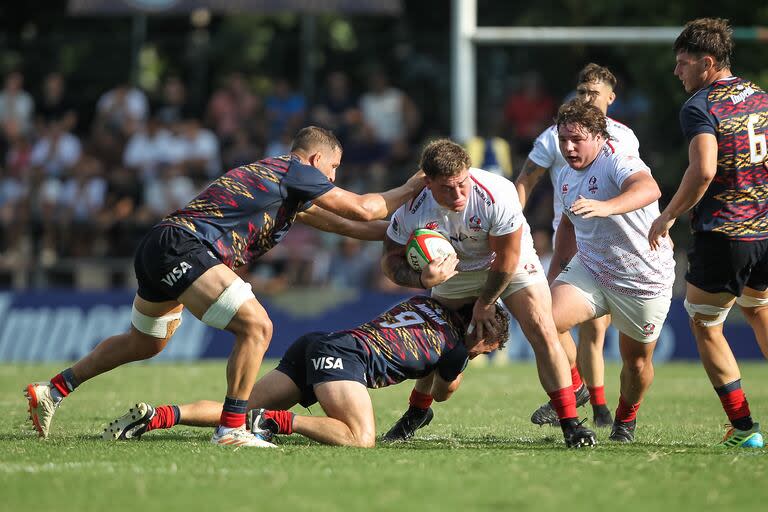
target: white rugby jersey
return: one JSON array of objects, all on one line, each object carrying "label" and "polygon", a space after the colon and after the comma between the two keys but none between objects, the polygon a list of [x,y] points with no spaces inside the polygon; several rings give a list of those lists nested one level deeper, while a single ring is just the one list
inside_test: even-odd
[{"label": "white rugby jersey", "polygon": [[414,199],[400,207],[393,215],[386,235],[398,244],[405,245],[413,231],[418,228],[428,228],[439,232],[449,239],[459,258],[458,271],[472,271],[488,269],[496,255],[489,247],[488,236],[502,236],[524,228],[518,269],[522,269],[525,264],[538,261],[533,245],[529,227],[524,217],[514,184],[504,177],[476,168],[469,168],[469,174],[473,184],[464,211],[457,212],[441,207],[434,199],[430,190],[426,187]]},{"label": "white rugby jersey", "polygon": [[[567,164],[559,148],[557,125],[552,125],[537,138],[528,157],[535,164],[549,170],[549,175],[554,188],[557,172]],[[639,157],[639,142],[633,131],[628,127],[606,116],[607,129],[613,145],[617,152]],[[562,212],[560,200],[555,192],[553,200],[554,215],[552,225],[555,233],[560,221]]]},{"label": "white rugby jersey", "polygon": [[639,157],[616,153],[608,141],[591,165],[583,170],[576,170],[566,165],[556,175],[555,194],[563,210],[574,225],[578,251],[576,255],[601,285],[607,289],[635,297],[648,298],[671,295],[674,278],[674,263],[672,246],[668,237],[661,239],[661,247],[655,251],[651,249],[647,238],[651,224],[660,214],[657,200],[638,210],[605,218],[585,218],[571,213],[570,207],[580,197],[604,201],[620,194],[623,181],[637,172],[650,172],[648,167]]}]

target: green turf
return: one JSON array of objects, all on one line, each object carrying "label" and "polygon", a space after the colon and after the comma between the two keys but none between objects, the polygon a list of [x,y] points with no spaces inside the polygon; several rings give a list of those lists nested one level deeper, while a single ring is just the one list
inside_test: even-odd
[{"label": "green turf", "polygon": [[[98,438],[102,427],[138,400],[164,404],[223,396],[224,363],[184,365],[130,365],[83,385],[58,411],[50,440],[39,442],[27,428],[22,388],[29,381],[50,377],[58,366],[0,365],[0,511],[65,510],[88,511],[152,510],[173,511],[220,510],[227,512],[269,510],[452,510],[665,511],[669,510],[768,511],[768,453],[764,450],[722,450],[710,447],[722,436],[725,417],[701,367],[695,364],[658,366],[655,382],[641,410],[636,443],[630,446],[609,444],[606,431],[600,430],[597,448],[575,451],[564,447],[559,429],[530,425],[529,415],[544,399],[532,365],[470,368],[462,389],[448,402],[435,405],[435,420],[410,443],[367,450],[324,447],[297,436],[283,438],[279,450],[227,449],[209,445],[210,429],[181,428],[151,433],[138,442],[104,443]],[[741,366],[754,417],[768,422],[768,369],[764,363]],[[372,392],[380,434],[403,412],[411,386],[407,384]],[[612,408],[616,405],[618,367],[608,366],[607,394]]]}]

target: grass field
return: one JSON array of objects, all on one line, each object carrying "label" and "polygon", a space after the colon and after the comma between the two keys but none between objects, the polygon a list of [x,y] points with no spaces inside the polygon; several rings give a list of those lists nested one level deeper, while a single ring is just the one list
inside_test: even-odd
[{"label": "grass field", "polygon": [[[436,419],[410,443],[367,450],[324,447],[299,436],[284,437],[278,450],[224,449],[209,444],[210,430],[183,427],[148,434],[139,442],[105,443],[98,437],[104,425],[139,400],[154,403],[177,403],[202,398],[218,399],[223,395],[224,366],[222,362],[187,365],[130,365],[83,385],[58,411],[51,438],[41,443],[27,428],[22,388],[27,382],[50,377],[60,366],[0,365],[0,511],[60,510],[95,511],[185,511],[332,510],[551,510],[566,511],[768,510],[768,452],[764,450],[720,450],[710,446],[722,436],[725,417],[702,369],[696,364],[670,364],[658,367],[654,384],[641,410],[636,442],[629,446],[609,444],[606,430],[599,431],[599,446],[585,450],[566,450],[559,429],[535,427],[527,419],[544,398],[532,365],[470,368],[462,389],[448,402],[435,405]],[[768,365],[754,364],[741,367],[754,416],[768,423]],[[407,384],[372,392],[380,434],[403,412],[411,386]],[[616,406],[618,367],[608,366],[607,392],[612,410]],[[315,405],[311,414],[323,414]]]}]

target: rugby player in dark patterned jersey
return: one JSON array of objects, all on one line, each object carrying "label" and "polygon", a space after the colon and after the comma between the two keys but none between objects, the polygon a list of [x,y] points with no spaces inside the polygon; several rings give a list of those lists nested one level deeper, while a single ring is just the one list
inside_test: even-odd
[{"label": "rugby player in dark patterned jersey", "polygon": [[[371,321],[352,329],[331,333],[311,333],[297,339],[288,349],[276,369],[266,375],[254,385],[248,407],[254,410],[251,423],[255,434],[269,439],[274,434],[299,433],[322,443],[347,446],[372,447],[375,443],[375,424],[373,408],[367,388],[379,388],[397,384],[407,379],[418,379],[434,373],[431,392],[435,400],[444,401],[459,387],[467,360],[503,347],[508,335],[508,316],[497,303],[495,313],[498,329],[487,333],[485,339],[476,340],[466,333],[472,314],[472,304],[459,311],[448,310],[431,297],[415,296],[394,306]],[[104,439],[125,439],[138,438],[148,431],[180,424],[198,426],[216,425],[221,403],[202,401],[190,404],[154,406],[141,402],[105,428]],[[328,417],[296,415],[286,409],[298,404],[308,407],[318,401]]]},{"label": "rugby player in dark patterned jersey", "polygon": [[733,303],[738,304],[753,330],[763,354],[768,356],[768,189],[768,94],[755,84],[731,74],[730,61],[733,45],[732,30],[724,19],[698,19],[688,23],[674,44],[676,59],[675,73],[691,95],[680,111],[681,128],[689,143],[689,164],[677,191],[667,207],[654,222],[649,233],[650,245],[656,247],[679,216],[690,210],[693,233],[692,245],[688,253],[689,262],[685,304],[703,365],[731,423],[720,446],[761,448],[764,443],[758,423],[752,421],[749,405],[742,389],[739,368],[723,332],[723,324]]},{"label": "rugby player in dark patterned jersey", "polygon": [[423,179],[419,172],[404,185],[386,192],[358,195],[334,186],[335,174],[342,155],[341,145],[331,132],[318,127],[307,127],[298,132],[288,156],[266,159],[231,170],[216,180],[186,206],[165,218],[146,235],[137,249],[135,262],[138,290],[133,303],[131,329],[127,332],[104,340],[86,356],[47,382],[29,384],[26,389],[31,419],[40,437],[47,437],[53,415],[61,400],[83,382],[123,364],[152,357],[163,349],[180,323],[183,307],[206,324],[235,334],[235,343],[227,365],[227,393],[212,443],[242,446],[268,446],[245,428],[246,404],[271,338],[273,328],[269,317],[252,292],[251,287],[236,275],[233,269],[254,260],[279,243],[295,220],[329,231],[368,240],[383,240],[387,222],[366,222],[384,218],[423,187]]}]

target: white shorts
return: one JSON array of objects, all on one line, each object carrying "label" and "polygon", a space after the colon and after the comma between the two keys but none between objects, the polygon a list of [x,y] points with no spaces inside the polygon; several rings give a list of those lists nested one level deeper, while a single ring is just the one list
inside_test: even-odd
[{"label": "white shorts", "polygon": [[572,285],[583,295],[593,308],[595,318],[611,313],[612,317],[612,323],[620,332],[641,343],[650,343],[656,341],[666,318],[671,302],[671,295],[652,298],[638,298],[606,289],[599,284],[575,255],[571,260],[566,269],[559,274],[556,280]]},{"label": "white shorts", "polygon": [[[431,294],[448,299],[458,299],[478,297],[485,286],[489,270],[476,271],[460,272],[445,282],[433,288]],[[541,282],[547,283],[546,274],[537,257],[536,259],[519,267],[506,289],[500,294],[502,299],[520,290]]]}]

